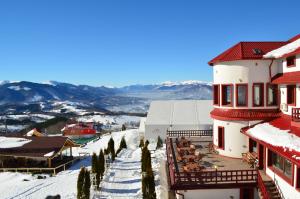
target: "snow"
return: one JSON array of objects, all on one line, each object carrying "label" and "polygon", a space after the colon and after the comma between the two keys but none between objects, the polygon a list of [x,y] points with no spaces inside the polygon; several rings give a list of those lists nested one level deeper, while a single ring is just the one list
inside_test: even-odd
[{"label": "snow", "polygon": [[54,155],[55,151],[52,151],[44,155],[44,157],[52,157]]},{"label": "snow", "polygon": [[298,39],[290,43],[279,48],[269,52],[262,57],[266,58],[279,58],[286,54],[290,53],[294,51],[298,48],[300,47],[300,39]]},{"label": "snow", "polygon": [[26,136],[32,136],[34,134],[35,130],[36,129],[34,129],[30,130],[30,131],[26,133]]},{"label": "snow", "polygon": [[17,132],[22,130],[23,129],[28,127],[28,125],[5,125],[7,126],[3,125],[0,125],[0,129],[1,131],[5,131],[6,127],[8,131],[11,132]]},{"label": "snow", "polygon": [[27,87],[13,86],[9,86],[8,88],[12,90],[18,91],[23,90],[28,91],[32,89]]},{"label": "snow", "polygon": [[7,87],[12,90],[19,91],[21,90],[21,87],[19,86],[9,86],[11,87]]},{"label": "snow", "polygon": [[290,131],[288,130],[281,130],[273,126],[268,123],[262,123],[264,124],[259,124],[248,130],[247,133],[252,136],[258,139],[270,144],[274,146],[282,147],[291,151],[294,150],[300,152],[300,138],[297,136],[293,134],[287,133]]},{"label": "snow", "polygon": [[[99,153],[100,149],[103,149],[107,147],[108,140],[113,137],[115,144],[115,148],[117,149],[123,136],[125,136],[128,148],[121,151],[115,161],[106,172],[102,184],[102,191],[98,192],[91,189],[91,198],[142,198],[141,185],[141,174],[140,165],[141,151],[138,146],[139,142],[139,134],[137,129],[130,129],[132,130],[123,131],[105,135],[98,140],[89,142],[85,147],[76,149],[74,147],[73,154],[75,156],[83,152],[87,152],[91,154],[94,152]],[[91,158],[87,157],[74,165],[67,170],[59,173],[55,176],[51,177],[47,175],[45,179],[37,179],[36,175],[31,175],[18,173],[4,172],[0,173],[0,188],[1,198],[8,199],[12,198],[21,199],[27,199],[44,198],[49,195],[55,195],[59,194],[61,198],[68,199],[76,198],[76,193],[77,179],[81,165],[90,169],[91,162]],[[163,196],[167,191],[167,185],[163,186],[159,183],[166,179],[166,176],[161,176],[162,164],[161,162],[165,160],[165,148],[163,148],[152,152],[152,165],[155,176],[157,198],[168,198]],[[150,144],[149,148],[155,148],[156,144],[154,142]]]},{"label": "snow", "polygon": [[32,141],[24,138],[7,137],[2,137],[1,135],[0,140],[0,148],[13,148],[20,147],[30,142]]},{"label": "snow", "polygon": [[185,81],[178,82],[168,81],[162,82],[161,85],[164,86],[169,87],[181,85],[198,85],[198,84],[211,86],[212,84],[211,82],[207,82],[196,80],[187,80]]},{"label": "snow", "polygon": [[82,116],[77,118],[77,121],[82,122],[98,122],[106,125],[111,124],[130,124],[131,122],[138,123],[139,123],[141,117],[135,116],[129,116],[125,115],[115,116],[106,115],[98,114],[100,115]]},{"label": "snow", "polygon": [[65,110],[66,110],[67,113],[71,113],[69,112],[76,113],[78,115],[84,115],[88,113],[86,110],[79,108],[78,107],[78,106],[82,106],[83,107],[87,105],[85,104],[76,102],[66,101],[55,101],[53,104],[53,106],[56,106],[55,109],[51,110],[51,112],[57,113],[61,113],[62,109]]}]

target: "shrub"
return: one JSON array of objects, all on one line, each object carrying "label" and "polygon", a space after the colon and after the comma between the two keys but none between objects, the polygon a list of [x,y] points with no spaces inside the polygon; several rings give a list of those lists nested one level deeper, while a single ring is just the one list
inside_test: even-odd
[{"label": "shrub", "polygon": [[163,145],[163,141],[159,135],[157,139],[157,144],[156,149],[158,149],[162,147]]}]

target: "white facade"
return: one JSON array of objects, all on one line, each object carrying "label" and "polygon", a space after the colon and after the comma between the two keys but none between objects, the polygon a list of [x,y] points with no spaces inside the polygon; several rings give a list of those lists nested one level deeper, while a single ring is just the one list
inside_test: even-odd
[{"label": "white facade", "polygon": [[[238,188],[234,189],[208,189],[196,190],[178,191],[179,194],[176,194],[176,198],[179,199],[183,199],[182,195],[184,195],[184,199],[200,199],[198,198],[205,199],[236,199],[240,198],[240,189]],[[258,199],[259,198],[257,193],[255,189],[254,191],[254,199]]]},{"label": "white facade", "polygon": [[231,84],[233,87],[233,101],[235,102],[236,96],[235,88],[236,84],[248,84],[248,107],[237,106],[234,102],[232,106],[223,106],[220,102],[220,106],[214,106],[217,108],[233,109],[231,108],[240,109],[250,108],[253,109],[263,109],[261,108],[271,109],[275,106],[267,106],[265,100],[264,101],[263,106],[253,107],[252,100],[253,99],[252,90],[253,83],[264,83],[264,92],[266,97],[266,84],[270,82],[269,67],[271,63],[272,63],[271,72],[274,77],[278,72],[278,67],[276,62],[271,62],[270,60],[240,60],[238,61],[234,61],[219,63],[213,66],[213,80],[214,78],[213,85]]},{"label": "white facade", "polygon": [[[273,109],[280,108],[284,114],[291,115],[292,108],[300,107],[300,82],[296,84],[296,105],[288,105],[287,100],[288,96],[287,89],[287,84],[279,84],[278,89],[279,101],[277,106],[267,106],[267,84],[270,84],[271,78],[280,73],[287,73],[300,71],[300,55],[296,55],[296,65],[288,68],[286,58],[282,58],[273,60],[249,60],[231,61],[218,63],[213,66],[214,81],[213,84],[218,85],[220,90],[219,95],[219,105],[214,105],[215,108],[224,109]],[[213,136],[213,142],[219,154],[230,157],[241,158],[241,154],[249,151],[249,138],[240,132],[243,127],[245,127],[261,122],[259,121],[236,121],[224,118],[224,120],[214,119]],[[293,164],[293,170],[294,180],[293,184],[289,183],[283,178],[272,171],[269,166],[266,166],[266,174],[273,179],[277,183],[280,190],[286,199],[300,198],[300,193],[296,185],[296,176],[297,166]],[[236,84],[248,84],[248,89],[247,93],[248,105],[243,107],[239,106],[236,106]],[[263,106],[253,106],[253,83],[263,83],[264,87],[263,92],[264,99]],[[233,85],[232,99],[233,103],[230,105],[222,106],[222,95],[221,86],[223,85]],[[224,141],[224,145],[222,148],[218,148],[219,141],[218,132],[219,127],[225,128],[223,137]],[[266,165],[268,158],[267,154],[264,160]]]},{"label": "white facade", "polygon": [[213,142],[215,146],[218,146],[218,128],[223,126],[224,130],[224,149],[221,149],[217,147],[216,148],[220,155],[226,156],[234,158],[240,158],[242,157],[242,153],[248,152],[249,145],[248,141],[248,137],[243,134],[240,132],[241,128],[249,126],[259,122],[260,121],[250,121],[252,122],[244,121],[228,121],[214,120],[213,135]]},{"label": "white facade", "polygon": [[212,129],[212,120],[210,117],[210,113],[213,107],[211,100],[171,100],[167,101],[154,101],[151,103],[145,124],[145,139],[152,139],[156,140],[159,135],[163,139],[167,138],[166,137],[167,130],[207,130]]}]

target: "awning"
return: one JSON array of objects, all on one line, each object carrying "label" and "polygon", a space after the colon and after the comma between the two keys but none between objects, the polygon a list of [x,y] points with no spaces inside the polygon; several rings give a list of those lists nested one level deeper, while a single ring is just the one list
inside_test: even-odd
[{"label": "awning", "polygon": [[300,82],[300,71],[296,71],[298,72],[281,73],[278,74],[273,77],[271,81],[273,82],[271,83],[278,84],[296,84]]}]

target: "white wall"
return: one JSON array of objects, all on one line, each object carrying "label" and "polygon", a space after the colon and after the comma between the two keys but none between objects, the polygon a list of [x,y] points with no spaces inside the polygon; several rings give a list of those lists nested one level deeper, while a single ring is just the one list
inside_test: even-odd
[{"label": "white wall", "polygon": [[[292,108],[300,107],[300,84],[297,84],[296,87],[296,106],[289,106],[288,104],[288,108],[287,111],[281,110],[286,114],[291,115],[291,112]],[[287,104],[287,86],[285,85],[281,85],[279,86],[280,94],[280,103],[282,104],[284,104],[282,103]]]},{"label": "white wall", "polygon": [[[187,190],[186,192],[182,191],[177,191],[180,192],[182,194],[184,194],[184,199],[200,199],[198,198],[205,199],[232,199],[231,197],[232,195],[234,199],[239,199],[240,197],[240,189],[200,189],[198,190]],[[182,199],[182,196],[176,194],[176,198],[178,199]]]},{"label": "white wall", "polygon": [[[298,191],[292,186],[287,182],[284,180],[279,176],[275,174],[272,170],[267,167],[266,170],[267,175],[273,179],[274,181],[274,174],[280,188],[283,194],[285,199],[293,199],[300,198],[300,191]],[[268,149],[267,151],[266,158],[266,163],[268,159]],[[294,167],[294,174],[296,174],[296,167]],[[295,178],[294,179],[295,181]],[[295,183],[294,184],[295,186]]]},{"label": "white wall", "polygon": [[[234,84],[233,100],[234,102],[233,107],[229,107],[220,105],[220,108],[239,108],[243,109],[247,107],[235,107],[235,84],[242,83],[248,83],[248,107],[251,108],[259,108],[257,109],[266,108],[273,108],[275,107],[266,106],[266,83],[270,82],[269,71],[269,66],[271,62],[270,60],[241,60],[237,61],[223,62],[213,66],[213,73],[214,79],[213,84]],[[252,87],[253,83],[264,83],[264,106],[258,107],[252,107]],[[277,62],[273,62],[271,71],[273,76],[278,73],[278,66]],[[218,105],[214,107],[219,107]]]},{"label": "white wall", "polygon": [[145,140],[157,140],[158,135],[159,136],[164,140],[166,137],[167,130],[169,127],[169,125],[147,125],[147,123],[146,122],[145,129]]},{"label": "white wall", "polygon": [[[242,157],[242,153],[248,152],[249,145],[248,141],[248,137],[243,134],[240,132],[241,128],[245,127],[249,125],[248,121],[222,121],[214,119],[213,136],[213,142],[215,146],[218,146],[218,128],[219,126],[224,127],[225,137],[224,141],[225,145],[225,146],[224,150],[220,149],[217,149],[217,150],[221,156],[222,155],[235,158],[240,158]],[[260,121],[252,121],[251,120],[250,125],[252,125],[259,122]]]}]

